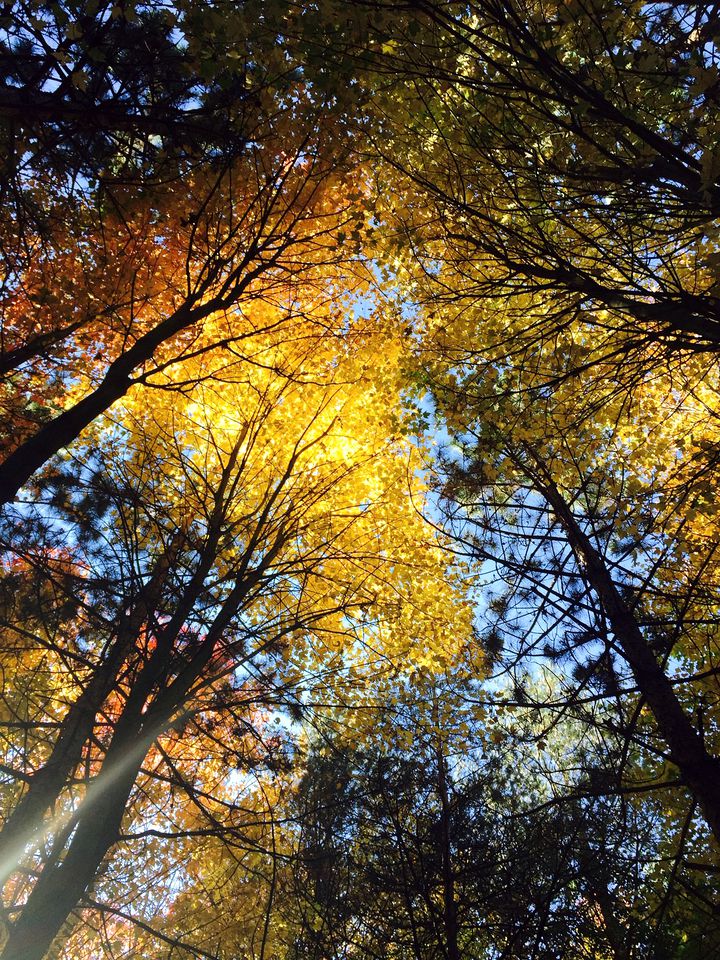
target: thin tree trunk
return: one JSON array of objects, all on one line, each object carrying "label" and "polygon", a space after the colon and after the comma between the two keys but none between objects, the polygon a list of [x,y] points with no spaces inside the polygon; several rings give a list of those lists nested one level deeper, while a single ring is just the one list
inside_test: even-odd
[{"label": "thin tree trunk", "polygon": [[278,541],[258,568],[237,582],[224,601],[195,656],[169,685],[158,691],[150,708],[144,713],[149,695],[166,672],[167,652],[160,642],[133,687],[117,724],[100,773],[83,805],[67,854],[59,866],[49,865],[43,870],[10,934],[0,960],[41,960],[70,914],[77,906],[93,881],[104,858],[117,839],[133,785],[145,756],[155,739],[186,701],[189,693],[211,659],[219,640],[250,591],[261,581],[264,570],[282,544]]},{"label": "thin tree trunk", "polygon": [[105,659],[98,665],[82,693],[70,707],[64,719],[61,732],[47,761],[31,778],[27,790],[4,824],[0,833],[0,888],[13,873],[25,847],[42,825],[44,812],[55,804],[63,788],[81,760],[83,749],[94,728],[97,712],[114,686],[120,669],[135,646],[141,628],[155,609],[170,569],[175,561],[185,535],[179,531],[158,561],[142,596],[121,623],[118,634]]},{"label": "thin tree trunk", "polygon": [[[448,960],[461,960],[458,942],[458,919],[455,889],[455,875],[453,861],[451,819],[452,815],[447,773],[447,766],[441,738],[438,733],[436,749],[436,787],[441,807],[441,828],[440,832],[441,846],[441,861],[443,892],[443,919],[445,950]],[[435,725],[439,728],[439,712],[436,698],[434,705]]]},{"label": "thin tree trunk", "polygon": [[629,931],[619,922],[617,915],[617,899],[611,890],[607,871],[591,849],[584,826],[581,826],[577,833],[578,851],[578,860],[583,878],[591,895],[595,900],[601,912],[606,935],[614,960],[631,960],[632,948]]},{"label": "thin tree trunk", "polygon": [[83,804],[81,815],[66,856],[58,866],[51,866],[43,870],[17,920],[12,927],[1,956],[3,960],[42,960],[65,922],[91,884],[103,859],[117,839],[130,794],[148,748],[155,737],[155,730],[149,738],[141,735],[137,717],[127,717],[124,729],[118,729],[107,754],[102,773],[91,787],[92,793]]},{"label": "thin tree trunk", "polygon": [[[252,270],[247,269],[251,259],[261,252],[260,242],[250,244],[240,263],[232,273],[236,280],[226,279],[218,296],[200,305],[194,306],[200,298],[201,292],[196,293],[179,308],[136,341],[133,345],[110,364],[102,381],[92,392],[42,427],[38,432],[24,442],[0,464],[0,504],[13,501],[21,487],[31,478],[34,473],[62,449],[74,441],[82,431],[127,393],[133,385],[132,374],[152,357],[159,346],[194,324],[237,300],[252,282],[273,264],[279,253],[279,249],[266,261],[262,261]],[[210,287],[210,278],[203,283],[203,291]]]},{"label": "thin tree trunk", "polygon": [[552,508],[567,537],[583,574],[600,599],[614,635],[632,671],[638,688],[653,714],[659,731],[668,745],[672,762],[678,767],[685,782],[700,804],[707,822],[716,840],[720,843],[720,761],[707,751],[703,739],[677,698],[673,686],[649,646],[631,610],[622,597],[603,559],[581,527],[541,460],[533,451],[527,448],[537,467],[536,482],[539,490]]},{"label": "thin tree trunk", "polygon": [[42,427],[38,432],[20,445],[0,466],[0,504],[12,501],[19,490],[42,465],[77,438],[83,430],[115,402],[127,393],[132,385],[131,374],[143,363],[150,359],[158,346],[200,318],[200,313],[184,305],[152,330],[140,337],[134,345],[110,364],[102,381],[92,392]]}]

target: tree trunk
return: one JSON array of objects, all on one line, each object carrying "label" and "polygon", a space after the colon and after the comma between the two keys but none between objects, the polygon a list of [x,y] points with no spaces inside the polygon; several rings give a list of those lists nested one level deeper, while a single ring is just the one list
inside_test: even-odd
[{"label": "tree trunk", "polygon": [[141,734],[136,718],[128,718],[125,729],[116,733],[97,781],[90,788],[92,792],[83,803],[79,821],[66,856],[58,866],[45,867],[15,924],[11,927],[7,943],[1,955],[1,960],[42,960],[70,914],[88,889],[110,847],[115,843],[132,788],[145,755],[155,735],[155,730],[149,739]]},{"label": "tree trunk", "polygon": [[653,714],[659,731],[669,746],[671,760],[678,768],[685,782],[700,804],[707,822],[716,840],[720,843],[720,761],[706,750],[703,739],[678,700],[672,685],[645,639],[632,611],[623,599],[602,557],[583,530],[539,457],[529,449],[537,468],[535,479],[538,489],[550,505],[566,535],[583,574],[600,599],[615,637],[632,671],[638,688]]},{"label": "tree trunk", "polygon": [[585,827],[581,826],[577,832],[578,858],[582,876],[592,897],[596,902],[602,916],[606,937],[612,951],[613,960],[631,960],[632,952],[630,932],[622,925],[617,916],[617,898],[611,890],[611,884],[605,868],[591,849],[586,832]]},{"label": "tree trunk", "polygon": [[139,339],[134,345],[110,364],[102,381],[92,392],[46,424],[34,435],[20,445],[0,466],[0,503],[12,502],[19,490],[42,465],[77,438],[82,431],[116,401],[126,394],[132,385],[131,374],[143,363],[150,359],[159,345],[200,318],[200,314],[185,305]]},{"label": "tree trunk", "polygon": [[[442,740],[438,734],[436,749],[436,787],[441,807],[440,839],[441,843],[441,863],[443,890],[443,922],[446,960],[461,960],[458,942],[458,924],[457,905],[455,893],[455,875],[453,861],[451,819],[452,815],[448,784],[446,759],[444,754]],[[439,729],[439,713],[436,700],[434,706],[435,724]]]},{"label": "tree trunk", "polygon": [[[66,855],[58,866],[45,866],[18,919],[12,927],[0,960],[41,960],[72,911],[79,903],[94,879],[103,860],[117,838],[133,785],[146,753],[173,715],[186,703],[189,692],[211,659],[220,638],[231,622],[244,598],[261,580],[265,568],[262,563],[258,568],[237,581],[217,613],[194,657],[174,679],[158,691],[150,708],[146,710],[148,697],[167,671],[167,648],[161,641],[133,686],[117,725],[100,773],[80,809],[79,820]],[[269,563],[280,545],[280,539],[266,555],[265,562]]]},{"label": "tree trunk", "polygon": [[98,710],[113,688],[120,669],[135,646],[140,630],[157,606],[168,572],[172,568],[185,537],[184,532],[178,532],[156,564],[150,579],[133,608],[120,624],[118,634],[107,655],[98,665],[82,693],[70,707],[64,719],[61,732],[46,763],[34,774],[25,793],[4,824],[0,833],[0,888],[14,871],[27,845],[42,825],[44,812],[55,804],[63,788],[81,760],[83,749],[93,731]]},{"label": "tree trunk", "polygon": [[[251,259],[261,251],[260,242],[251,243],[234,272],[232,277],[225,280],[218,295],[198,306],[193,306],[201,296],[201,292],[194,293],[184,304],[136,341],[133,345],[110,364],[102,381],[92,392],[42,427],[38,432],[20,445],[0,466],[0,504],[13,501],[19,490],[33,474],[63,448],[73,442],[83,430],[128,392],[133,384],[132,374],[152,357],[159,346],[182,331],[238,299],[246,288],[261,274],[272,266],[279,252],[260,263],[252,270],[247,269]],[[203,284],[203,290],[207,289],[212,279],[210,276]]]}]

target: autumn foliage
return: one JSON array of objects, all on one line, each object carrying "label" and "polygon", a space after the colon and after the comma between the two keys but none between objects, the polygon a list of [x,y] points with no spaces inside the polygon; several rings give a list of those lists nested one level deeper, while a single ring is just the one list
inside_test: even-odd
[{"label": "autumn foliage", "polygon": [[720,24],[714,7],[614,3],[435,2],[43,3],[33,1],[0,11],[0,251],[0,673],[0,960],[103,958],[510,960],[691,960],[719,955],[720,801],[718,513],[718,260]]}]

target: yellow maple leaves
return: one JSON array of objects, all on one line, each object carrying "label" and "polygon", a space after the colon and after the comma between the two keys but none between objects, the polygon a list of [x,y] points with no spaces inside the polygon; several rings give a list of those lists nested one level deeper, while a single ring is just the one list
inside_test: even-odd
[{"label": "yellow maple leaves", "polygon": [[[294,607],[299,621],[311,610],[312,628],[292,643],[293,656],[306,662],[352,648],[357,655],[363,645],[393,656],[417,658],[429,665],[448,657],[470,630],[470,612],[448,570],[448,561],[423,518],[420,450],[398,434],[398,395],[403,367],[403,342],[381,316],[351,322],[326,310],[306,311],[300,319],[283,318],[282,309],[258,302],[236,319],[236,332],[247,331],[234,354],[222,347],[202,353],[150,378],[144,387],[135,389],[115,416],[132,455],[127,464],[140,484],[148,467],[148,442],[162,460],[162,477],[153,477],[154,488],[177,518],[200,517],[221,480],[229,490],[225,521],[232,534],[215,560],[218,577],[231,577],[240,556],[254,537],[260,550],[269,551],[278,536],[282,542],[272,564],[278,575],[272,591],[258,600],[264,618],[283,617]],[[174,387],[183,381],[191,385],[185,392]]]}]

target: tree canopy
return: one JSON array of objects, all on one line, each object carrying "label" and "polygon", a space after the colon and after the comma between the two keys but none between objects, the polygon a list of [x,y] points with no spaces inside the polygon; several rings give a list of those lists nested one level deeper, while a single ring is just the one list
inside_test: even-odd
[{"label": "tree canopy", "polygon": [[702,960],[720,955],[719,427],[720,15],[714,5],[574,0],[211,2],[26,2],[0,10],[0,377],[0,887],[0,960],[111,958],[238,960]]}]

